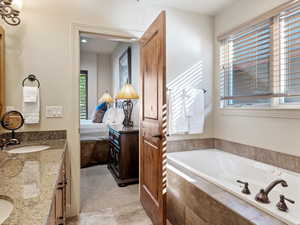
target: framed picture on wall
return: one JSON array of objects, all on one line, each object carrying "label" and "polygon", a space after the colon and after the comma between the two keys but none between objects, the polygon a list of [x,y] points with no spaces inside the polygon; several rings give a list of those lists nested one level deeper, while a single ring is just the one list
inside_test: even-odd
[{"label": "framed picture on wall", "polygon": [[125,52],[120,56],[119,61],[119,87],[120,89],[127,83],[131,84],[132,80],[131,73],[131,47],[127,48]]}]

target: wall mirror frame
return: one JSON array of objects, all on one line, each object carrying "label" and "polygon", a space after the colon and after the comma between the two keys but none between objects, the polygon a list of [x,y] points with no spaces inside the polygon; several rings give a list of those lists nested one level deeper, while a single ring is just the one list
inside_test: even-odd
[{"label": "wall mirror frame", "polygon": [[5,32],[3,28],[3,27],[0,26],[0,116],[2,116],[5,111]]}]

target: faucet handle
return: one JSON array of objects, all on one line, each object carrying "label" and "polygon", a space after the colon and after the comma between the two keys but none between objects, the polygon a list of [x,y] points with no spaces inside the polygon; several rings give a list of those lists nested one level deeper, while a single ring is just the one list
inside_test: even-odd
[{"label": "faucet handle", "polygon": [[249,189],[249,184],[250,183],[239,180],[237,180],[237,182],[244,185],[244,188],[242,189],[242,193],[249,195],[251,194],[250,190]]},{"label": "faucet handle", "polygon": [[291,203],[291,204],[295,204],[295,201],[287,198],[283,195],[280,195],[280,201],[276,204],[278,205],[276,205],[279,210],[282,211],[287,212],[288,210],[288,209],[287,205],[285,201],[287,201]]},{"label": "faucet handle", "polygon": [[3,138],[1,139],[0,140],[0,149],[2,150],[7,147],[7,140]]}]

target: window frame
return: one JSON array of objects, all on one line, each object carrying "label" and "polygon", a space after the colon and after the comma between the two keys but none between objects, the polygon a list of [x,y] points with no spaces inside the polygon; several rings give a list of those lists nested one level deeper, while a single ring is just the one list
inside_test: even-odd
[{"label": "window frame", "polygon": [[[271,86],[274,93],[279,93],[278,90],[273,90],[280,88],[276,84],[277,80],[282,78],[282,74],[280,74],[280,67],[279,69],[274,65],[280,66],[281,62],[273,63],[280,59],[282,53],[280,49],[281,47],[281,34],[280,30],[281,26],[280,21],[280,13],[290,8],[300,4],[300,3],[285,3],[271,10],[256,18],[249,22],[245,23],[234,29],[218,37],[219,42],[219,56],[221,56],[221,41],[229,38],[230,36],[247,29],[260,23],[271,18],[273,25],[271,41],[272,49],[270,75],[273,82]],[[218,90],[219,92],[219,109],[227,109],[231,110],[242,109],[250,110],[254,109],[263,110],[283,109],[287,110],[292,109],[300,109],[300,102],[284,102],[285,97],[270,97],[270,103],[263,103],[243,104],[229,105],[227,102],[231,100],[227,100],[221,99],[221,93],[225,91],[223,90],[224,86],[221,85],[221,59],[219,57],[219,72],[218,70],[219,86]]]},{"label": "window frame", "polygon": [[[80,70],[80,76],[79,76],[81,79],[81,76],[86,76],[85,82],[86,80],[85,89],[86,89],[85,92],[86,92],[85,95],[86,96],[85,103],[85,118],[82,118],[81,115],[81,105],[80,108],[80,119],[84,119],[87,120],[88,118],[88,71],[86,70]],[[81,98],[79,95],[80,100],[81,102]]]}]

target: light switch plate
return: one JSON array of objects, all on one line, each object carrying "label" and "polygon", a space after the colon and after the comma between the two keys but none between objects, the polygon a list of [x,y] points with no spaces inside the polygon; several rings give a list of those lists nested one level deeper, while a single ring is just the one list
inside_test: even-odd
[{"label": "light switch plate", "polygon": [[17,109],[13,106],[6,106],[6,112],[15,110]]},{"label": "light switch plate", "polygon": [[64,116],[63,113],[63,107],[61,106],[46,106],[46,117],[49,118],[60,118]]}]

